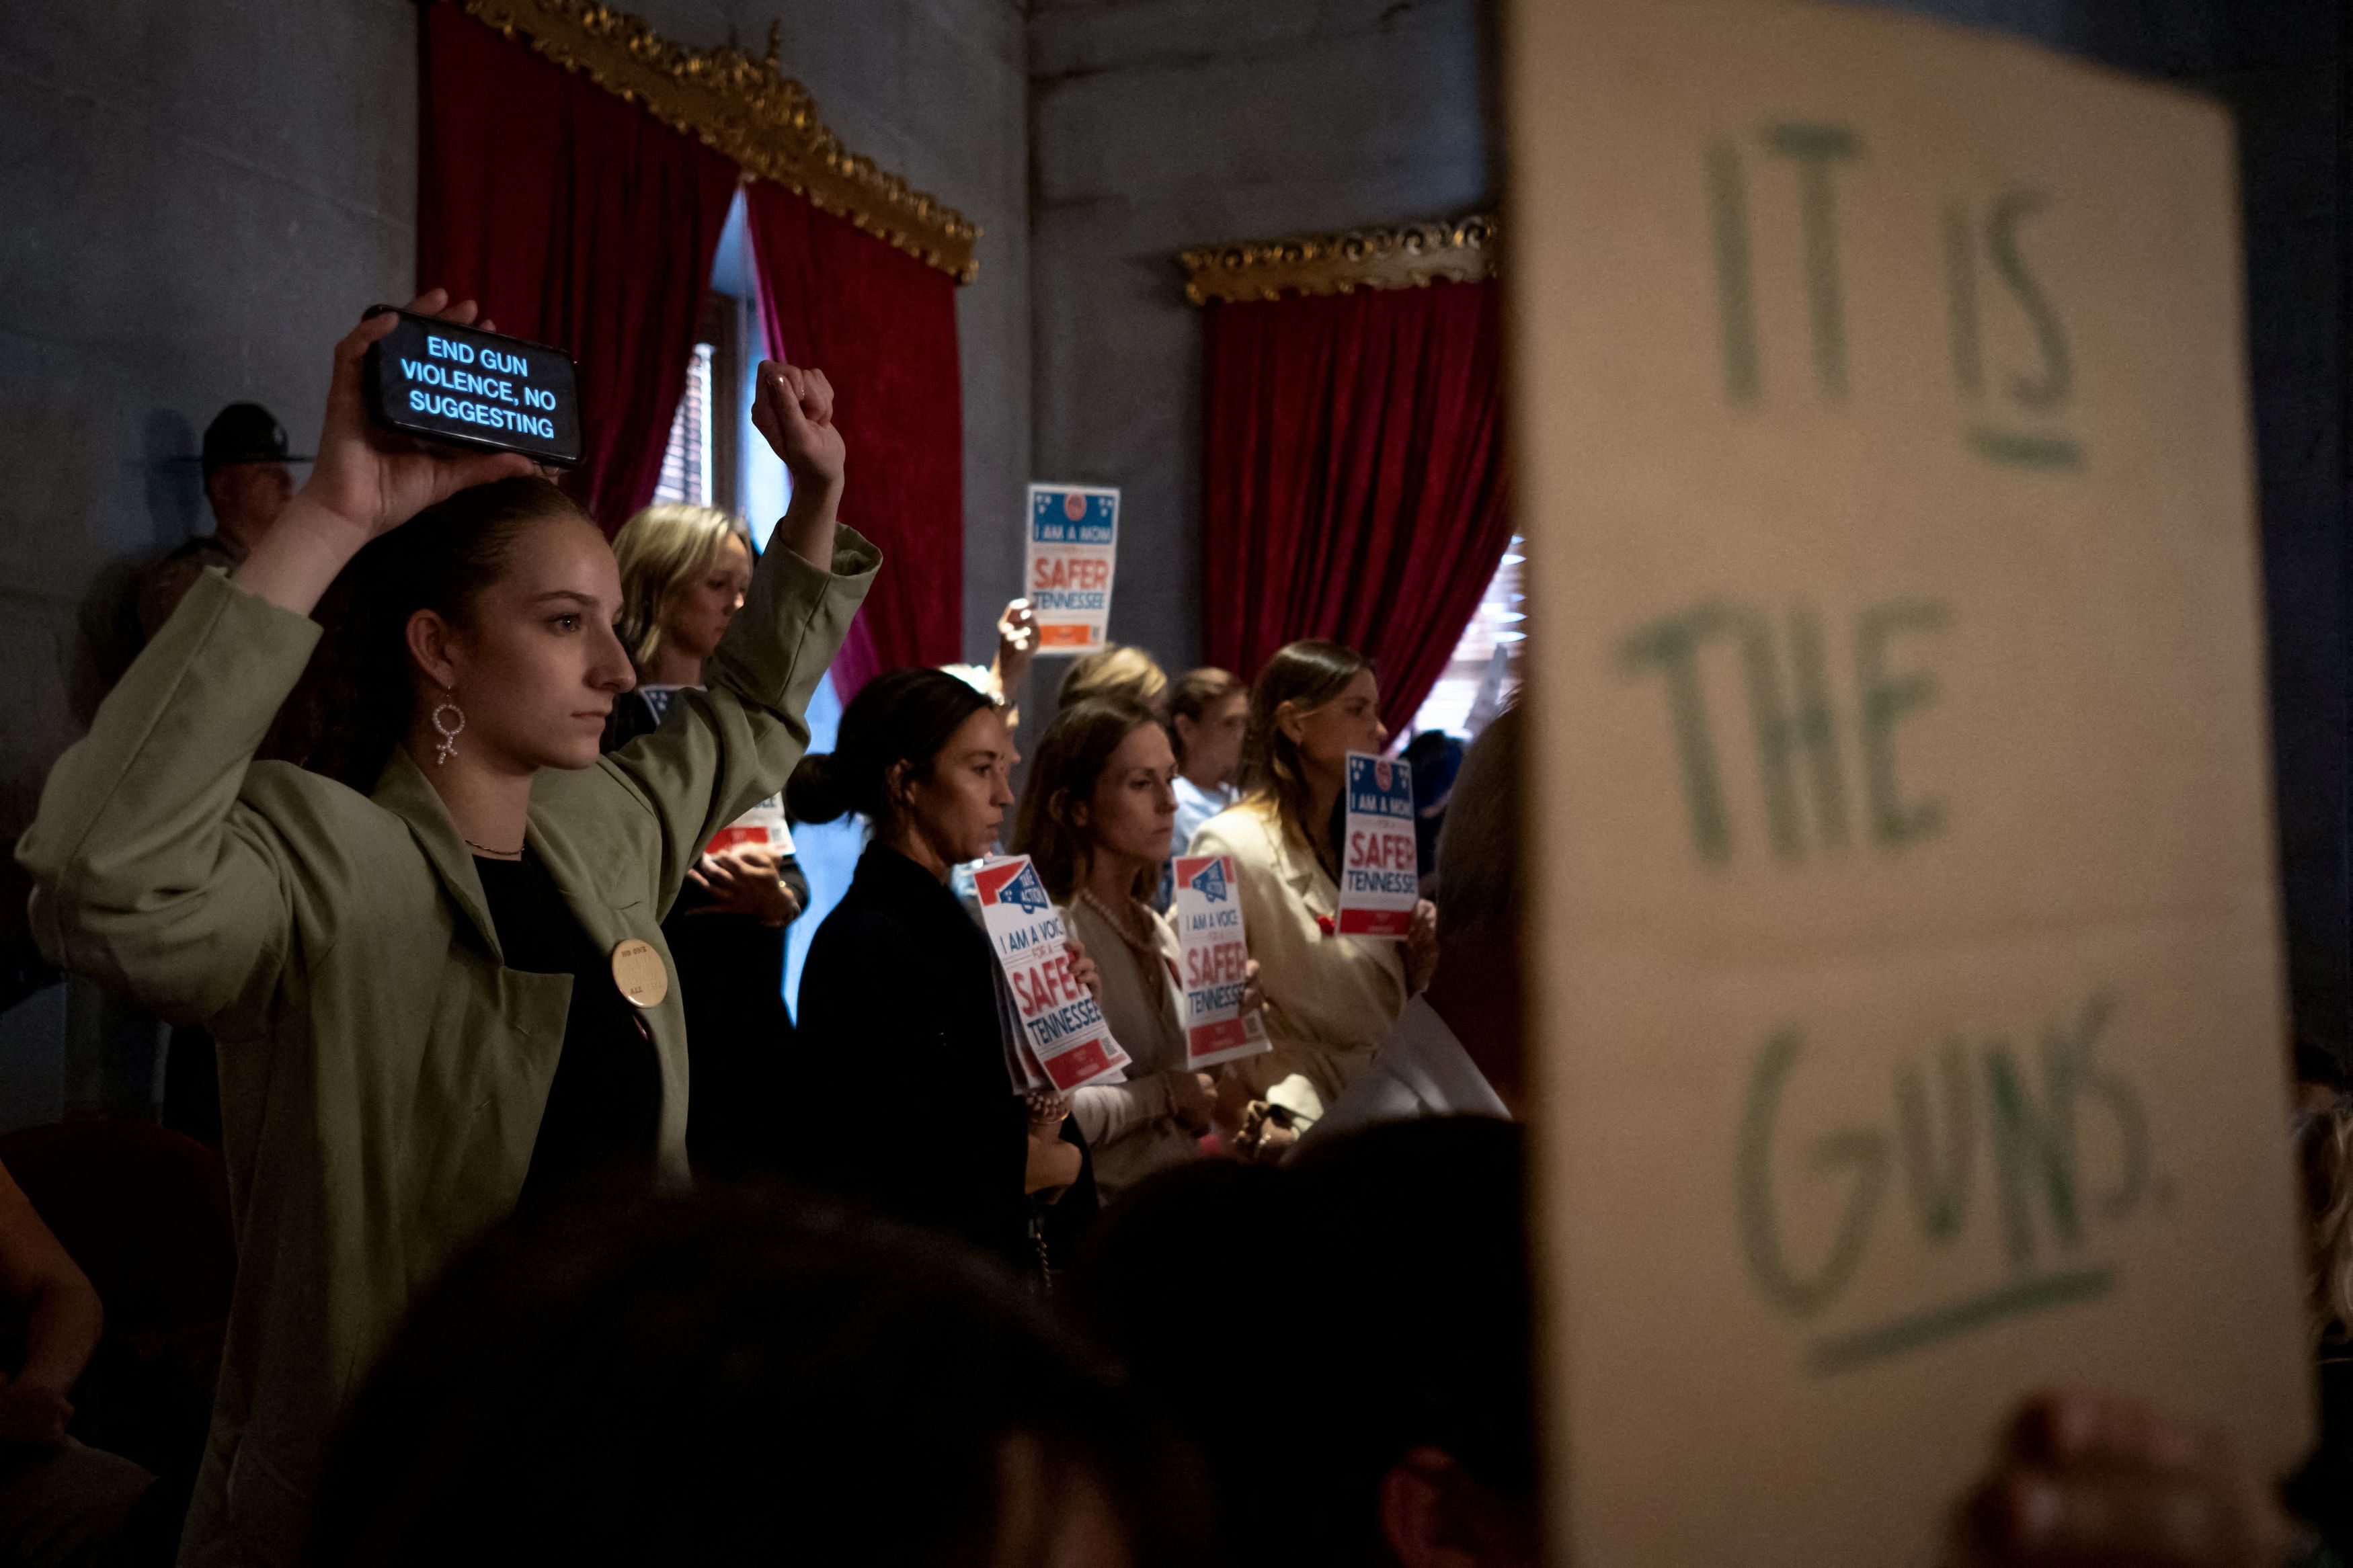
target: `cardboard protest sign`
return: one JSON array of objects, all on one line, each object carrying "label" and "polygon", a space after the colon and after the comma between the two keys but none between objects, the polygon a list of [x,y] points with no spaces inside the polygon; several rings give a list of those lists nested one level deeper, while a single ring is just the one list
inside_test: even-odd
[{"label": "cardboard protest sign", "polygon": [[1187,1038],[1187,1066],[1197,1069],[1271,1050],[1271,1044],[1257,1012],[1243,1014],[1241,1004],[1250,960],[1232,856],[1182,857],[1174,859],[1174,909],[1181,951],[1184,1021]]},{"label": "cardboard protest sign", "polygon": [[705,846],[705,853],[714,855],[729,848],[747,845],[769,848],[785,857],[794,854],[794,847],[781,794],[764,800],[712,837]]},{"label": "cardboard protest sign", "polygon": [[1111,1075],[1131,1060],[1115,1041],[1093,996],[1072,977],[1063,918],[1048,897],[1029,856],[1016,856],[987,862],[976,869],[976,881],[987,931],[1007,980],[1033,1058],[1056,1089],[1067,1091]]},{"label": "cardboard protest sign", "polygon": [[1031,483],[1028,489],[1029,524],[1025,583],[1037,624],[1040,650],[1079,652],[1105,646],[1116,553],[1117,520],[1120,494],[1118,489]]},{"label": "cardboard protest sign", "polygon": [[1337,931],[1345,935],[1402,939],[1408,935],[1419,897],[1418,844],[1410,765],[1399,761],[1351,752],[1347,756]]},{"label": "cardboard protest sign", "polygon": [[1558,1554],[1578,1563],[1833,1564],[1922,1561],[2018,1397],[2054,1383],[2118,1388],[2224,1428],[2257,1465],[2283,1468],[2307,1442],[2307,1359],[2285,1126],[2287,1100],[2230,127],[2212,106],[2007,43],[1870,11],[1741,0],[1517,0],[1510,64],[1516,489],[1535,572],[1530,789],[1541,1241]]}]

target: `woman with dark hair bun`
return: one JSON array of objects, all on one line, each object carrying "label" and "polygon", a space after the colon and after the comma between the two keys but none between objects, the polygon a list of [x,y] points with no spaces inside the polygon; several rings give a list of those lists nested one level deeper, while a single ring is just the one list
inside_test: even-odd
[{"label": "woman with dark hair bun", "polygon": [[[46,953],[216,1037],[238,1268],[212,1425],[183,1540],[184,1562],[287,1564],[301,1550],[326,1439],[419,1288],[519,1203],[597,1173],[640,1187],[684,1177],[688,1080],[683,1014],[659,922],[711,836],[777,787],[807,742],[804,709],[879,563],[871,546],[835,529],[846,455],[820,372],[764,365],[754,419],[794,475],[792,504],[700,691],[682,694],[665,729],[600,759],[604,721],[635,678],[614,628],[622,594],[611,548],[582,510],[516,454],[452,456],[390,437],[369,420],[361,390],[365,355],[401,319],[379,310],[337,345],[316,464],[309,481],[230,578],[213,572],[197,582],[53,772],[18,854],[35,883],[31,921]],[[297,681],[278,736],[309,769],[255,754]],[[476,314],[435,289],[410,308],[463,324]]]},{"label": "woman with dark hair bun", "polygon": [[[794,819],[820,825],[853,814],[868,819],[873,833],[849,889],[816,933],[804,966],[795,1050],[802,1065],[800,1092],[827,1112],[807,1118],[798,1168],[803,1178],[896,1216],[957,1235],[1029,1272],[1042,1268],[1057,1237],[1076,1233],[1095,1207],[1084,1147],[1061,1097],[1017,1094],[1010,1067],[1018,1026],[988,938],[948,885],[953,868],[989,854],[1014,798],[1008,781],[1016,755],[1010,733],[991,698],[944,670],[902,668],[871,679],[845,708],[835,751],[805,756],[786,785],[786,810]],[[1092,963],[1074,951],[1073,972],[1083,984],[1094,983]],[[873,1118],[844,1114],[849,1106],[872,1106]]]}]

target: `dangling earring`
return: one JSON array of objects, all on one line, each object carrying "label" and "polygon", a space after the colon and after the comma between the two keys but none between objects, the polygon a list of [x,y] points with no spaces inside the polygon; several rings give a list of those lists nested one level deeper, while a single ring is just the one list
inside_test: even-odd
[{"label": "dangling earring", "polygon": [[456,750],[456,740],[465,727],[465,716],[454,700],[453,690],[429,714],[430,722],[441,738],[437,746],[437,765],[445,765]]}]

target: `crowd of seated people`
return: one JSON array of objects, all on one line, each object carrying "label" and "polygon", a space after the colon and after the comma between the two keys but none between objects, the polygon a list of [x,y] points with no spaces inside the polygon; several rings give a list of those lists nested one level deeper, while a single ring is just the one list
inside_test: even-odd
[{"label": "crowd of seated people", "polygon": [[[74,1396],[102,1324],[100,1296],[22,1193],[0,1175],[0,1289],[16,1308],[15,1354],[0,1378],[0,1563],[343,1564],[480,1561],[1221,1565],[1308,1562],[1421,1568],[1539,1562],[1545,1539],[1521,1115],[1530,1107],[1520,929],[1522,713],[1507,708],[1460,756],[1407,936],[1369,942],[1337,931],[1345,758],[1388,747],[1377,671],[1338,643],[1296,641],[1254,672],[1167,675],[1144,649],[1112,646],[1071,663],[1042,723],[1018,714],[1036,622],[1008,605],[992,670],[888,669],[849,695],[831,749],[811,752],[806,710],[882,558],[838,518],[848,458],[820,369],[764,365],[753,418],[793,476],[791,508],[760,552],[741,520],[701,507],[649,508],[607,540],[567,494],[514,455],[437,456],[385,440],[366,420],[359,367],[393,319],[372,315],[337,346],[315,470],[218,569],[182,571],[141,655],[52,777],[19,853],[47,952],[213,1043],[236,1268],[204,1439],[149,1466],[79,1440]],[[1954,1563],[2273,1568],[2346,1546],[2353,1438],[2332,1424],[2312,1465],[2284,1492],[2173,1416],[2089,1390],[2028,1400],[1953,1511]],[[1129,1059],[1122,1073],[1057,1093],[1023,1079],[1018,1012],[968,893],[972,866],[1026,854],[1069,930],[1072,970]],[[1250,953],[1241,1003],[1267,1049],[1194,1067],[1167,867],[1178,853],[1231,857]],[[2353,1328],[2353,1110],[2332,1057],[2304,1053],[2316,1336],[2326,1351]],[[818,915],[788,826],[849,818],[869,835],[848,892]],[[1243,1319],[1257,1343],[1313,1346],[1257,1386],[1216,1353]],[[794,1016],[781,997],[785,930],[815,922]],[[471,321],[436,290],[413,309]]]}]

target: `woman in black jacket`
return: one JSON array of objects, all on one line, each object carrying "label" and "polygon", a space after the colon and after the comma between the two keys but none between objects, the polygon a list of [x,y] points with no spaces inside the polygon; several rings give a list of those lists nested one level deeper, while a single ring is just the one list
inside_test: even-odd
[{"label": "woman in black jacket", "polygon": [[[900,1217],[958,1235],[1028,1271],[1040,1271],[1093,1215],[1094,1197],[1083,1144],[1060,1097],[1024,1098],[1013,1075],[1016,1023],[989,941],[948,884],[951,868],[989,853],[1014,797],[1008,780],[1015,754],[1010,734],[990,700],[960,679],[934,669],[897,669],[873,679],[848,704],[834,752],[805,756],[786,788],[793,819],[823,824],[855,811],[871,821],[874,834],[849,890],[816,933],[804,967],[795,1047],[801,1175]],[[1091,984],[1092,965],[1074,950],[1073,973]]]}]

